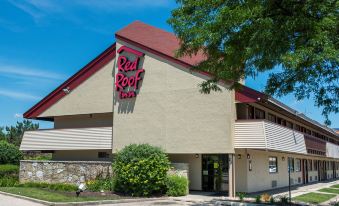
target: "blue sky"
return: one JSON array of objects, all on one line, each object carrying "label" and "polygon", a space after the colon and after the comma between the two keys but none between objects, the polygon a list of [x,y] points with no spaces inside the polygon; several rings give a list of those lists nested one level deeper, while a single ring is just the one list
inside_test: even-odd
[{"label": "blue sky", "polygon": [[[10,125],[22,120],[22,114],[69,77],[80,69],[97,55],[114,42],[114,32],[135,20],[139,20],[168,31],[172,31],[170,27],[166,22],[170,15],[170,11],[176,6],[174,1],[164,0],[131,0],[127,1],[117,0],[23,0],[1,0],[0,5],[0,105],[2,109],[0,113],[0,126]],[[294,97],[290,95],[279,100],[318,121],[323,122],[320,109],[313,107],[312,100],[295,101]],[[255,79],[247,79],[245,84],[259,90],[263,90],[267,74],[262,74]],[[331,114],[332,127],[339,127],[339,117]],[[40,124],[42,128],[52,127],[52,124],[41,121]]]}]

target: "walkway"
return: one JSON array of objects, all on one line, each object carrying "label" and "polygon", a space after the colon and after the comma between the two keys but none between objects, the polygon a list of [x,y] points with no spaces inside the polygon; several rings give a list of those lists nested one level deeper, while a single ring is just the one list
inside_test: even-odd
[{"label": "walkway", "polygon": [[42,206],[42,204],[36,203],[31,201],[18,198],[10,196],[0,194],[0,205],[3,206]]}]

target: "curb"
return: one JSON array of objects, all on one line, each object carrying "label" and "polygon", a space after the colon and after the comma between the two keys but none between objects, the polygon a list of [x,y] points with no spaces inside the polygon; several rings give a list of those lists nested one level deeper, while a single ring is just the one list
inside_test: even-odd
[{"label": "curb", "polygon": [[170,199],[166,197],[156,198],[138,198],[128,199],[108,200],[91,201],[75,202],[51,202],[37,199],[29,197],[19,195],[10,193],[5,193],[7,192],[0,191],[0,195],[1,194],[14,197],[21,199],[28,200],[33,202],[38,203],[45,205],[52,206],[67,206],[72,205],[76,206],[83,205],[92,205],[111,204],[129,203],[136,202],[144,202],[156,200],[166,200]]}]

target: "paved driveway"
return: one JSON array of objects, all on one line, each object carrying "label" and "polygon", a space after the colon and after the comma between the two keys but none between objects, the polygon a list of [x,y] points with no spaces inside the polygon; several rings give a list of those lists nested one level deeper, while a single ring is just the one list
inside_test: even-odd
[{"label": "paved driveway", "polygon": [[0,205],[3,206],[42,206],[42,204],[36,203],[31,201],[18,198],[17,198],[10,196],[0,194]]}]

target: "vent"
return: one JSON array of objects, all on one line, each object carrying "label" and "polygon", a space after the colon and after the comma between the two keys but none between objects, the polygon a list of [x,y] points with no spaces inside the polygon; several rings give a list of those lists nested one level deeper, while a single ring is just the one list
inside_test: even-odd
[{"label": "vent", "polygon": [[277,181],[276,180],[272,180],[272,188],[277,187]]}]

